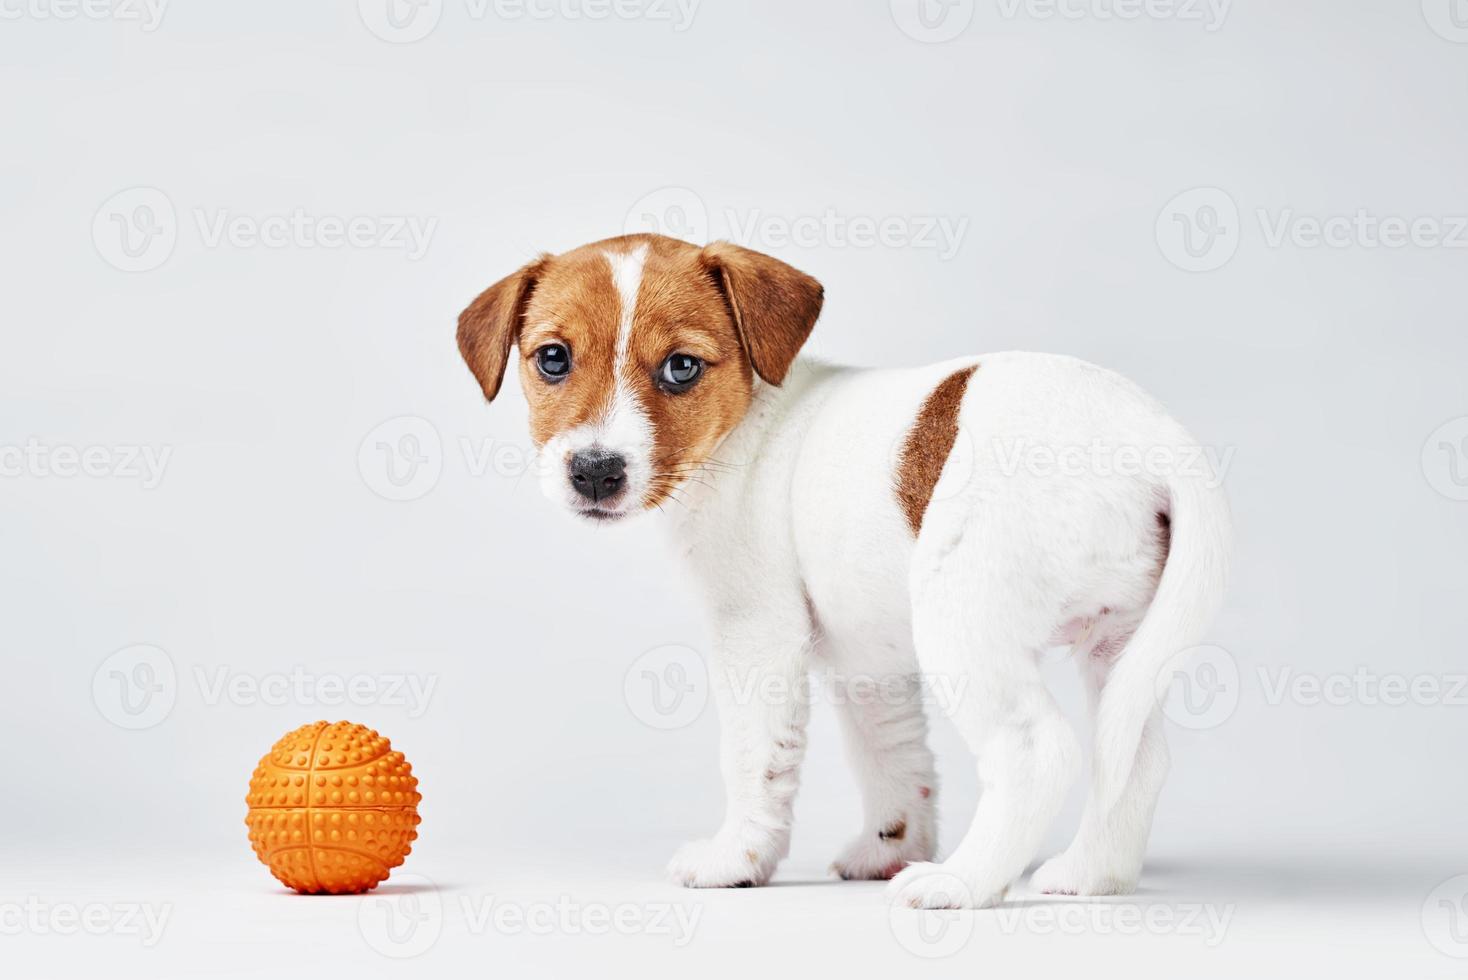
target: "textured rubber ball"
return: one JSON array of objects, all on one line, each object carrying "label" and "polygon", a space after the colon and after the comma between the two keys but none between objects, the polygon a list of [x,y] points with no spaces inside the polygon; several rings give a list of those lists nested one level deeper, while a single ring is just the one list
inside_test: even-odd
[{"label": "textured rubber ball", "polygon": [[256,766],[247,795],[249,839],[257,856],[283,884],[303,894],[348,894],[368,891],[386,879],[410,852],[420,819],[416,809],[421,797],[409,762],[375,731],[354,723],[320,721],[300,727],[281,738]]}]

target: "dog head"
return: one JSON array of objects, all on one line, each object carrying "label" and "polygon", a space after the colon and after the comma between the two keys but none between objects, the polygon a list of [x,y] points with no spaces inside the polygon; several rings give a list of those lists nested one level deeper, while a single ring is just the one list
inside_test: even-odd
[{"label": "dog head", "polygon": [[723,242],[700,247],[675,239],[645,234],[608,239],[557,256],[544,255],[486,289],[460,316],[457,343],[488,400],[496,397],[513,350],[518,349],[521,386],[529,402],[531,437],[542,453],[542,485],[548,496],[588,519],[613,520],[659,505],[706,463],[711,452],[744,415],[757,377],[778,386],[818,318],[824,294],[818,281],[769,256]]}]

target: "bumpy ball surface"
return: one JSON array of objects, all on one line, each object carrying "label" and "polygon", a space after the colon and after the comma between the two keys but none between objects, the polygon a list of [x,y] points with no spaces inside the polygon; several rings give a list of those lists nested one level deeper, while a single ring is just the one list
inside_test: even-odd
[{"label": "bumpy ball surface", "polygon": [[375,731],[353,723],[317,721],[287,734],[261,759],[251,779],[246,820],[253,849],[279,881],[301,893],[355,893],[370,890],[390,875],[409,853],[420,821],[416,808],[421,798],[409,762]]}]

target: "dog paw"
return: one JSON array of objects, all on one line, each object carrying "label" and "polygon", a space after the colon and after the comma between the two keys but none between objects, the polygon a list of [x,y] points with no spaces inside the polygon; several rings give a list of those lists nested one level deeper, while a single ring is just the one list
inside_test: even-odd
[{"label": "dog paw", "polygon": [[756,840],[721,834],[710,839],[690,842],[679,848],[668,865],[667,873],[674,883],[691,888],[732,888],[765,885],[773,874],[780,857],[778,850]]},{"label": "dog paw", "polygon": [[913,830],[900,820],[879,830],[868,830],[849,844],[831,865],[831,871],[843,880],[878,880],[891,879],[908,864],[929,860],[933,857],[932,834]]},{"label": "dog paw", "polygon": [[1100,862],[1072,856],[1068,851],[1046,861],[1035,871],[1030,880],[1030,887],[1039,893],[1080,896],[1096,896],[1129,895],[1135,890],[1138,878],[1134,875],[1114,873],[1106,870]]},{"label": "dog paw", "polygon": [[943,863],[923,862],[909,865],[892,879],[888,891],[894,905],[918,909],[983,909],[993,907],[1003,900],[1008,888],[1004,886],[996,889],[974,884],[965,876],[958,875]]}]

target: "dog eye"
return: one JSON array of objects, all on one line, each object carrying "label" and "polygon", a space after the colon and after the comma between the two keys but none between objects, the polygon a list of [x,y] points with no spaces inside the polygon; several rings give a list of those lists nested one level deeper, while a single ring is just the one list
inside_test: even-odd
[{"label": "dog eye", "polygon": [[658,382],[667,390],[674,392],[686,390],[700,377],[705,364],[698,358],[689,354],[675,353],[667,357],[658,372]]},{"label": "dog eye", "polygon": [[571,365],[569,350],[565,346],[558,344],[551,344],[539,348],[536,352],[536,364],[542,376],[548,381],[557,382],[564,379],[569,373]]}]

